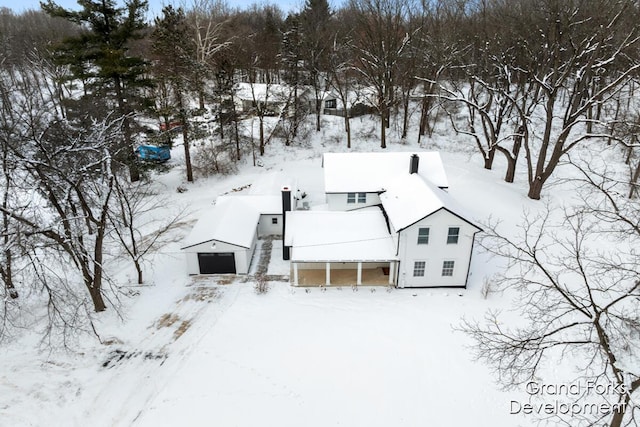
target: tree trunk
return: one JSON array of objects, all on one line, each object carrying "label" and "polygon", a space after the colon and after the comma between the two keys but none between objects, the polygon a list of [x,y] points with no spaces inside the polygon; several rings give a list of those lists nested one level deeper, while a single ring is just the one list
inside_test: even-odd
[{"label": "tree trunk", "polygon": [[630,188],[629,197],[631,200],[634,196],[634,195],[638,193],[638,181],[640,178],[640,160],[638,160],[635,171],[630,181]]},{"label": "tree trunk", "polygon": [[86,285],[90,295],[94,308],[95,312],[101,312],[106,310],[106,306],[101,292],[101,286],[96,286],[93,281],[85,282],[85,286]]},{"label": "tree trunk", "polygon": [[408,131],[409,109],[409,93],[407,93],[403,105],[404,114],[403,117],[403,126],[401,139],[406,139]]},{"label": "tree trunk", "polygon": [[204,111],[205,107],[205,99],[204,90],[200,89],[198,92],[199,109],[202,111]]},{"label": "tree trunk", "polygon": [[138,280],[137,284],[142,285],[143,283],[143,273],[142,268],[138,259],[135,259],[134,262],[135,267],[137,272]]},{"label": "tree trunk", "polygon": [[259,122],[259,150],[260,156],[263,156],[265,152],[264,130],[263,118],[264,117],[260,117]]},{"label": "tree trunk", "polygon": [[351,139],[350,120],[348,110],[345,106],[344,112],[345,130],[347,137],[347,148],[351,149]]},{"label": "tree trunk", "polygon": [[[4,246],[5,266],[0,268],[1,278],[4,284],[8,294],[12,299],[17,299],[19,295],[13,282],[13,273],[12,266],[13,264],[12,251],[10,247],[10,235],[9,231],[10,219],[6,212],[3,211],[3,232],[4,236],[3,240]],[[5,175],[5,185],[3,199],[3,208],[8,209],[9,205],[9,192],[11,183],[9,167],[6,155],[3,158],[3,168]]]},{"label": "tree trunk", "polygon": [[541,196],[541,191],[543,187],[544,181],[541,176],[536,176],[533,181],[534,182],[530,182],[529,187],[528,197],[531,199],[536,200],[540,200]]},{"label": "tree trunk", "polygon": [[190,153],[189,128],[188,116],[184,107],[182,91],[180,87],[176,87],[177,98],[179,111],[182,130],[184,151],[185,155],[185,161],[187,180],[189,182],[194,182]]},{"label": "tree trunk", "polygon": [[487,151],[485,156],[484,159],[484,168],[490,170],[492,169],[493,161],[494,163],[495,154],[496,150],[494,145]]},{"label": "tree trunk", "polygon": [[[240,141],[239,134],[238,123],[237,119],[238,118],[234,119],[234,135],[236,146],[236,153],[237,161],[240,161],[241,159]],[[234,110],[234,118],[235,116],[235,108]]]},{"label": "tree trunk", "polygon": [[321,129],[321,114],[322,100],[320,99],[316,99],[316,131],[320,131]]},{"label": "tree trunk", "polygon": [[382,149],[386,149],[386,131],[385,120],[384,115],[381,115],[381,147]]},{"label": "tree trunk", "polygon": [[426,96],[422,98],[421,107],[421,112],[419,130],[419,135],[426,135],[428,127],[428,114],[430,107],[430,99]]},{"label": "tree trunk", "polygon": [[129,113],[130,113],[127,107],[122,88],[122,83],[120,77],[116,75],[114,78],[114,83],[119,110],[123,117],[123,131],[125,143],[128,153],[127,158],[129,165],[130,178],[131,182],[136,182],[140,180],[140,174],[138,162],[138,159],[135,152],[135,145],[132,136]]}]

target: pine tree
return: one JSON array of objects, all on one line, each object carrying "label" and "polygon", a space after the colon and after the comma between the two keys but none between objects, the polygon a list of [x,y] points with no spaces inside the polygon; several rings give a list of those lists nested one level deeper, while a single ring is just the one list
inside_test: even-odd
[{"label": "pine tree", "polygon": [[114,0],[77,0],[82,10],[76,11],[64,9],[52,1],[41,3],[42,10],[54,17],[61,17],[86,29],[77,36],[68,38],[56,49],[59,61],[70,66],[76,78],[90,82],[88,98],[98,100],[107,99],[113,101],[117,107],[118,112],[123,118],[123,141],[118,158],[129,165],[131,181],[137,181],[140,177],[135,151],[135,143],[133,135],[133,112],[141,106],[140,89],[149,85],[149,81],[144,77],[147,70],[147,62],[142,58],[130,55],[129,48],[132,41],[140,38],[145,27],[144,14],[147,9],[147,0],[127,0],[123,8],[117,7]]}]

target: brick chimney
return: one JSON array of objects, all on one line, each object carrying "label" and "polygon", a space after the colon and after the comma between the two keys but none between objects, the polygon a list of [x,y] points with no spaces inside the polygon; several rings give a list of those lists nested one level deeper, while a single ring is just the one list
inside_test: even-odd
[{"label": "brick chimney", "polygon": [[290,247],[284,245],[285,240],[286,224],[286,220],[287,212],[291,211],[291,191],[290,187],[286,186],[282,188],[282,207],[283,219],[282,223],[283,229],[282,233],[283,239],[283,260],[290,260]]},{"label": "brick chimney", "polygon": [[419,165],[419,156],[416,154],[412,154],[411,158],[410,159],[410,168],[409,170],[410,174],[418,173]]}]

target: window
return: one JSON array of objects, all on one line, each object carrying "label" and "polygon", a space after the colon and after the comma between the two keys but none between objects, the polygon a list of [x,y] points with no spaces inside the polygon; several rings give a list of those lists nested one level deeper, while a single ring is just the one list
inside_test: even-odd
[{"label": "window", "polygon": [[442,272],[442,276],[453,276],[454,264],[456,263],[453,261],[444,261],[443,263]]},{"label": "window", "polygon": [[429,242],[429,228],[419,228],[418,233],[418,237],[417,244],[428,244]]},{"label": "window", "polygon": [[358,203],[366,203],[366,193],[358,193]]},{"label": "window", "polygon": [[337,100],[335,99],[330,99],[325,101],[325,108],[333,109],[337,108]]},{"label": "window", "polygon": [[276,217],[272,217],[272,224],[276,225],[277,223],[278,225],[278,218]]},{"label": "window", "polygon": [[451,227],[448,229],[447,244],[457,244],[458,242],[460,228],[458,227]]},{"label": "window", "polygon": [[426,262],[424,261],[415,261],[414,263],[413,276],[416,277],[424,277],[425,273]]},{"label": "window", "polygon": [[350,204],[354,204],[356,201],[356,193],[348,193],[347,196],[347,203]]}]

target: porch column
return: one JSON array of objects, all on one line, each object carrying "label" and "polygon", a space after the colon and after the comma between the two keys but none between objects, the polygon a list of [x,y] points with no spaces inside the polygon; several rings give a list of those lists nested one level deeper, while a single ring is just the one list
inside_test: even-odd
[{"label": "porch column", "polygon": [[362,262],[358,262],[357,267],[357,285],[361,285],[362,283]]},{"label": "porch column", "polygon": [[294,286],[298,286],[299,285],[298,266],[298,265],[295,261],[293,264],[294,282]]},{"label": "porch column", "polygon": [[328,286],[330,286],[330,264],[328,261],[326,264],[326,281],[325,285]]},{"label": "porch column", "polygon": [[394,272],[396,264],[395,261],[391,261],[393,262],[390,262],[389,275],[389,285],[393,285],[394,281]]}]

